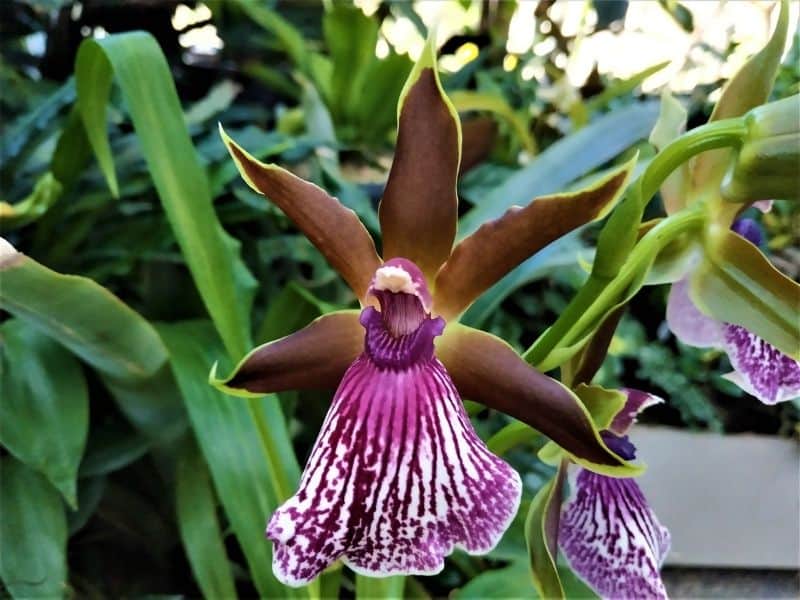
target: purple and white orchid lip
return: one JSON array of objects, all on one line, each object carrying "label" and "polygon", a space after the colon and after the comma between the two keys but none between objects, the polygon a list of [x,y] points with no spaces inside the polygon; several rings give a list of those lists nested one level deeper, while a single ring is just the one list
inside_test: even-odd
[{"label": "purple and white orchid lip", "polygon": [[606,477],[581,468],[571,482],[572,496],[562,511],[559,528],[559,544],[572,569],[602,597],[611,599],[632,598],[666,598],[667,594],[659,573],[662,564],[670,548],[669,531],[660,524],[634,479]]},{"label": "purple and white orchid lip", "polygon": [[[670,533],[659,522],[634,479],[607,477],[579,467],[576,472],[570,473],[571,496],[562,508],[558,533],[559,546],[574,572],[603,597],[612,599],[631,598],[666,598],[667,594],[660,576],[660,568],[670,548]],[[637,390],[625,389],[626,401],[609,426],[600,433],[608,447],[627,460],[635,458],[636,449],[627,436],[639,413],[646,408],[663,401],[659,397]]]},{"label": "purple and white orchid lip", "polygon": [[493,549],[517,512],[521,494],[520,476],[506,463],[492,454],[474,431],[451,378],[434,353],[434,338],[442,333],[445,321],[426,312],[427,285],[415,265],[404,259],[394,259],[378,269],[369,290],[381,301],[381,312],[370,306],[362,311],[361,322],[366,331],[364,352],[345,373],[304,471],[298,492],[274,513],[267,528],[267,537],[274,542],[273,569],[278,579],[291,587],[306,584],[338,558],[357,572],[374,576],[438,573],[443,567],[444,559],[456,546],[476,555]]},{"label": "purple and white orchid lip", "polygon": [[[689,292],[690,284],[687,278],[674,283],[670,291],[667,306],[667,322],[670,329],[680,341],[691,346],[717,348],[725,351],[735,371],[724,376],[765,404],[774,404],[800,396],[800,363],[741,326],[716,320],[703,314],[692,301]],[[732,223],[731,229],[756,246],[762,242],[762,231],[753,219],[743,218]]]}]

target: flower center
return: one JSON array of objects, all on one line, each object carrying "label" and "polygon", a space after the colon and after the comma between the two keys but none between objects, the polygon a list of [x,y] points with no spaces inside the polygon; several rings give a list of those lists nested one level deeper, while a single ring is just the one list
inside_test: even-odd
[{"label": "flower center", "polygon": [[393,368],[406,368],[419,361],[430,360],[433,356],[433,339],[442,333],[445,324],[443,319],[430,317],[431,298],[423,274],[415,264],[407,259],[394,258],[376,270],[369,291],[380,303],[380,312],[373,307],[364,308],[360,320],[366,330],[365,349],[369,357],[380,367]]}]

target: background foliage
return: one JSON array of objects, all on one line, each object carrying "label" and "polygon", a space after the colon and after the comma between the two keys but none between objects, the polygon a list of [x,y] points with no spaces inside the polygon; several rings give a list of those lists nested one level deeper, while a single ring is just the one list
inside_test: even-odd
[{"label": "background foliage", "polygon": [[[355,304],[349,290],[284,216],[241,182],[216,130],[217,122],[259,158],[279,162],[334,193],[377,234],[377,207],[391,156],[397,96],[412,61],[379,34],[383,21],[405,17],[424,37],[428,28],[410,3],[379,3],[372,17],[344,3],[218,1],[196,6],[195,20],[175,25],[179,2],[8,0],[0,4],[0,108],[3,113],[0,221],[3,236],[24,254],[2,273],[2,484],[1,578],[11,596],[50,595],[113,597],[155,593],[211,596],[393,596],[430,597],[480,598],[531,594],[523,529],[525,508],[498,548],[484,558],[455,553],[440,576],[376,582],[334,569],[306,589],[290,593],[274,580],[262,529],[267,515],[292,492],[328,404],[331,392],[293,392],[249,400],[227,398],[204,383],[210,366],[219,359],[223,371],[253,345],[285,335],[326,311]],[[460,183],[462,235],[514,204],[579,185],[638,150],[645,161],[655,152],[646,140],[658,113],[657,99],[639,94],[641,81],[664,66],[658,64],[625,80],[609,79],[594,69],[577,90],[564,85],[564,59],[580,40],[563,33],[549,1],[536,5],[536,39],[551,50],[521,53],[509,62],[505,44],[515,4],[465,1],[454,4],[480,13],[477,26],[453,35],[441,45],[442,61],[456,65],[443,79],[464,121],[464,163]],[[746,398],[720,376],[730,369],[723,354],[689,348],[675,341],[663,323],[666,287],[652,287],[638,296],[624,316],[599,379],[604,385],[642,387],[669,399],[645,415],[645,420],[698,429],[788,434],[798,421],[797,405],[765,406]],[[559,314],[584,278],[597,228],[593,226],[556,243],[514,271],[469,310],[464,322],[492,331],[520,349],[529,345]],[[509,448],[495,434],[509,421],[502,415],[476,410],[472,416],[478,432],[524,474],[526,504],[552,473],[534,457],[542,439]],[[760,217],[775,264],[797,278],[797,208],[778,202],[773,213]],[[798,38],[775,87],[776,98],[798,92]],[[609,1],[597,6],[595,30],[619,28],[627,3]],[[708,119],[711,81],[686,98],[691,126]],[[213,25],[222,47],[205,52],[188,37]],[[676,3],[663,3],[682,27],[691,29],[691,14]],[[563,582],[579,595],[589,593],[567,572]],[[527,77],[524,67],[533,65],[542,76]]]}]

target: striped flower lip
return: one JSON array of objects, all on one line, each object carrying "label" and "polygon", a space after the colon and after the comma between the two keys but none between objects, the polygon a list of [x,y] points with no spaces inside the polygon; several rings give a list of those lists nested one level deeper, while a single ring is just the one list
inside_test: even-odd
[{"label": "striped flower lip", "polygon": [[449,374],[434,353],[434,338],[442,333],[445,323],[441,317],[432,318],[424,307],[427,288],[416,265],[404,259],[396,259],[377,270],[370,289],[380,299],[381,311],[369,306],[362,310],[360,321],[365,330],[364,351],[346,371],[304,471],[298,492],[274,513],[267,528],[267,537],[274,542],[273,570],[280,581],[291,586],[305,585],[338,558],[357,572],[370,575],[433,574],[443,569],[444,559],[456,546],[472,554],[486,553],[494,547],[515,515],[522,495],[520,477],[507,463],[492,455],[474,431]]},{"label": "striped flower lip", "polygon": [[[669,531],[660,524],[635,480],[630,478],[611,478],[579,468],[570,474],[571,496],[562,509],[558,531],[558,542],[572,569],[603,598],[667,598],[666,592],[659,572],[670,547]],[[662,400],[656,397],[636,390],[624,390],[627,396],[625,405],[602,434],[609,447],[628,459],[634,458],[635,448],[626,435],[641,410]]]},{"label": "striped flower lip", "polygon": [[[726,351],[734,370],[725,377],[765,404],[774,404],[800,396],[800,363],[740,325],[721,322],[702,314],[690,297],[689,281],[684,279],[673,284],[669,296],[667,308],[667,322],[671,330],[679,340],[691,346],[717,348]],[[762,240],[761,231],[756,223],[750,219],[744,218],[734,222],[732,229],[757,247]]]}]

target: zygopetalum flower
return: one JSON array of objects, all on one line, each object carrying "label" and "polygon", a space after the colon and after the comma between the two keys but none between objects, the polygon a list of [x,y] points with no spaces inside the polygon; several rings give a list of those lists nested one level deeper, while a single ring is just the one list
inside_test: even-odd
[{"label": "zygopetalum flower", "polygon": [[281,208],[347,282],[364,308],[326,314],[300,331],[251,351],[225,380],[211,380],[227,393],[249,395],[293,389],[338,388],[297,490],[271,517],[266,533],[274,543],[273,569],[278,579],[292,586],[306,583],[339,558],[357,571],[374,575],[438,572],[454,546],[475,554],[487,552],[496,544],[516,512],[520,495],[520,477],[505,463],[491,454],[473,430],[460,401],[464,396],[509,414],[548,435],[580,465],[620,477],[637,471],[606,445],[578,397],[566,387],[529,367],[508,344],[490,334],[457,324],[458,316],[485,290],[542,247],[580,225],[604,216],[616,201],[632,165],[617,169],[591,188],[577,193],[538,198],[525,208],[514,208],[456,245],[457,187],[461,140],[459,119],[439,83],[433,46],[429,43],[401,93],[396,153],[379,210],[385,263],[378,255],[373,241],[355,214],[319,188],[274,165],[262,164],[221,133],[246,183]]},{"label": "zygopetalum flower", "polygon": [[[785,354],[754,333],[742,326],[716,320],[702,313],[691,300],[688,280],[684,278],[672,285],[667,306],[667,323],[677,338],[688,345],[723,349],[727,354],[735,371],[726,377],[767,405],[795,398],[800,394],[800,362]],[[745,240],[757,247],[761,245],[762,235],[755,221],[743,217],[734,222],[731,229]]]},{"label": "zygopetalum flower", "polygon": [[[612,478],[583,468],[565,457],[562,451],[548,444],[540,452],[541,459],[557,466],[557,473],[551,481],[542,487],[533,500],[526,527],[529,534],[538,528],[541,533],[540,540],[527,539],[533,567],[534,583],[542,597],[565,597],[556,566],[559,548],[575,573],[601,597],[611,599],[666,598],[666,592],[660,576],[660,569],[670,547],[670,533],[659,522],[635,480],[631,478]],[[596,425],[602,428],[601,435],[609,447],[629,461],[635,458],[636,449],[627,436],[640,411],[662,400],[647,393],[634,390],[608,390],[595,385],[579,384],[575,389],[591,408]],[[570,496],[562,502],[566,481],[570,484]]]},{"label": "zygopetalum flower", "polygon": [[[558,544],[573,570],[602,597],[611,599],[634,598],[666,598],[666,592],[660,576],[660,569],[670,547],[670,536],[668,530],[660,524],[635,480],[631,478],[612,478],[578,467],[570,475],[571,493],[562,510],[559,523]],[[626,404],[602,434],[609,447],[628,460],[635,459],[635,448],[626,435],[639,412],[654,403],[661,402],[659,398],[637,390],[626,390]]]}]

